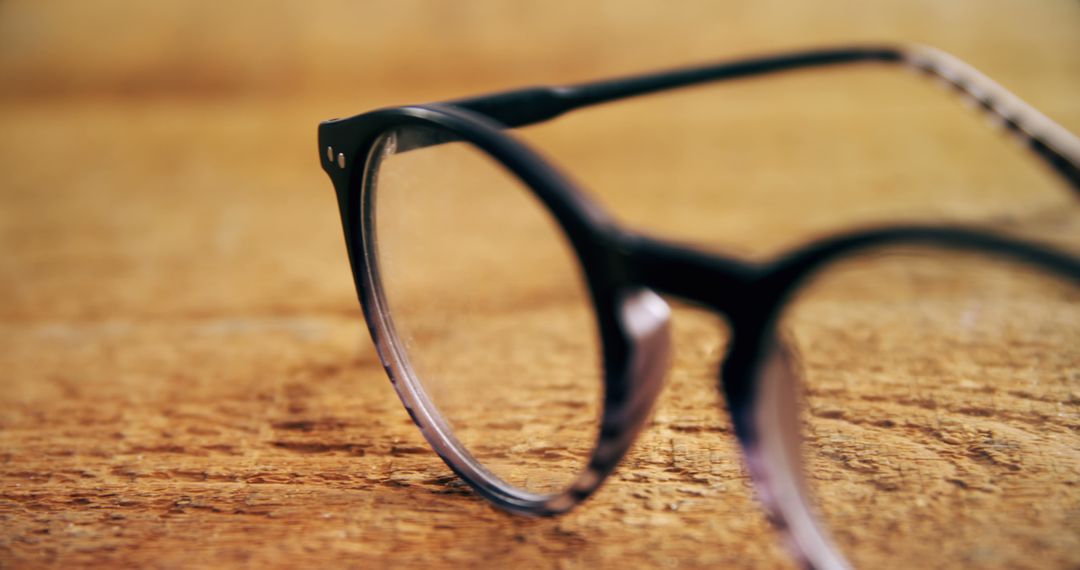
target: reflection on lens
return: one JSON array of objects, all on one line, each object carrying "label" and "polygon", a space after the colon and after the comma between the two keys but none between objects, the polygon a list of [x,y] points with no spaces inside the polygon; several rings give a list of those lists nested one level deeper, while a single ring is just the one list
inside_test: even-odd
[{"label": "reflection on lens", "polygon": [[373,192],[377,269],[399,349],[431,409],[436,410],[457,441],[488,471],[507,482],[532,492],[562,491],[585,466],[597,435],[602,398],[601,363],[597,327],[589,293],[575,256],[561,230],[531,191],[516,177],[478,148],[461,141],[422,146],[423,142],[453,140],[445,133],[419,128],[393,130],[378,141],[371,160],[368,192]]},{"label": "reflection on lens", "polygon": [[781,324],[785,340],[794,347],[804,380],[803,457],[808,488],[836,543],[855,567],[1080,567],[1080,293],[1075,283],[1038,269],[985,256],[919,249],[892,249],[845,260],[825,269],[799,294]]}]

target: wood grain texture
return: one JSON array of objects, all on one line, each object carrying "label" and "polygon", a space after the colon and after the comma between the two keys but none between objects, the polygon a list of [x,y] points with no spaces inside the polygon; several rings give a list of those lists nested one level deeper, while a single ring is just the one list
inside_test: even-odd
[{"label": "wood grain texture", "polygon": [[[591,501],[562,518],[535,520],[498,513],[463,485],[429,449],[398,402],[367,337],[355,298],[330,187],[317,165],[315,123],[382,105],[434,99],[521,84],[570,81],[798,45],[881,39],[926,42],[968,60],[1075,132],[1080,130],[1080,14],[1075,3],[895,2],[868,7],[854,1],[813,8],[794,3],[687,3],[679,11],[643,3],[520,3],[464,8],[415,3],[221,8],[212,2],[82,4],[6,1],[0,9],[0,566],[261,567],[786,567],[790,563],[755,500],[714,384],[725,336],[723,325],[708,315],[677,305],[674,319],[676,359],[652,423],[611,481]],[[630,225],[752,258],[765,257],[825,232],[890,220],[982,222],[1078,251],[1078,204],[1062,185],[945,92],[897,70],[869,66],[698,89],[578,113],[520,132]],[[910,451],[900,439],[858,421],[884,414],[880,406],[849,394],[827,403],[828,383],[812,398],[820,428],[882,438],[876,463],[841,445],[832,450],[859,484],[887,481],[887,459]],[[1022,394],[1004,394],[993,409],[978,377],[953,395],[992,410],[919,432],[959,460],[1010,461],[1007,448],[978,448],[994,433],[994,411],[1034,403]],[[805,365],[822,371],[874,366],[827,334],[860,317],[840,305],[806,332]],[[1039,544],[1075,567],[1075,510]],[[918,551],[919,525],[899,529],[894,549]],[[947,475],[972,487],[991,485],[973,468]],[[933,414],[921,407],[896,429],[914,431]],[[1061,397],[1074,422],[1078,399],[1075,377]],[[1076,477],[1059,485],[1060,501],[1076,500]]]}]

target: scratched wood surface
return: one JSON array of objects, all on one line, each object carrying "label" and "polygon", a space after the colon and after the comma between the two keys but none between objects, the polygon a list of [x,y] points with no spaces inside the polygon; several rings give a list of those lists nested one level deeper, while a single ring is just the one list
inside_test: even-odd
[{"label": "scratched wood surface", "polygon": [[[194,566],[784,567],[791,564],[753,497],[714,383],[725,334],[721,323],[690,308],[675,306],[675,361],[651,425],[610,482],[591,501],[562,518],[535,520],[498,513],[459,481],[426,446],[387,382],[360,318],[329,184],[318,168],[313,129],[319,120],[390,104],[434,99],[530,83],[572,81],[790,46],[885,39],[932,43],[965,58],[1075,132],[1080,130],[1080,9],[1072,2],[919,3],[801,5],[779,1],[749,4],[687,3],[678,11],[646,4],[507,3],[469,8],[403,3],[381,7],[334,3],[223,8],[209,2],[108,4],[0,2],[0,567],[81,566],[189,567]],[[764,258],[825,232],[890,220],[957,221],[988,224],[1078,251],[1077,202],[1060,183],[946,93],[898,70],[868,67],[709,87],[597,109],[521,132],[630,225],[749,258]],[[845,312],[850,286],[825,282],[790,326],[808,382],[813,437],[829,443],[819,489],[845,489],[856,496],[907,489],[897,463],[935,453],[950,458],[950,467],[918,480],[918,490],[937,495],[903,524],[865,520],[870,509],[835,509],[844,544],[890,543],[863,551],[867,566],[937,551],[932,540],[959,511],[963,522],[997,510],[1014,487],[986,476],[987,464],[1049,473],[1055,503],[1018,516],[1035,565],[1077,566],[1076,408],[1080,401],[1075,372],[1049,396],[1019,389],[987,391],[991,377],[962,376],[955,391],[907,397],[901,409],[889,409],[890,386],[862,395],[840,391],[829,371],[878,376],[889,363],[909,374],[948,368],[953,352],[918,367],[862,356],[869,335],[836,335],[863,319],[903,343],[925,338],[866,312]],[[1075,369],[1075,297],[1020,285],[991,290],[990,303],[1036,291],[1034,304],[1007,305],[1029,317],[1009,325],[1022,355],[1041,347]],[[1053,464],[1019,461],[1016,432],[1001,432],[1020,408],[1056,438]],[[890,279],[881,300],[909,299],[912,279]],[[971,564],[1020,564],[1021,559],[974,557]],[[952,290],[929,268],[920,277]],[[1007,524],[994,514],[987,537]]]}]

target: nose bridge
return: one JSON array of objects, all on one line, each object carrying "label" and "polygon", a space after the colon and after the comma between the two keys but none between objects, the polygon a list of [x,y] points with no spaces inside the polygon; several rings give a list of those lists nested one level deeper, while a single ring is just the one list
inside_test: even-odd
[{"label": "nose bridge", "polygon": [[677,244],[642,235],[635,235],[627,239],[625,249],[628,254],[628,269],[638,283],[662,294],[674,296],[684,301],[709,307],[730,317],[737,309],[741,300],[745,301],[752,286],[762,271],[757,265],[702,251],[691,246]]}]

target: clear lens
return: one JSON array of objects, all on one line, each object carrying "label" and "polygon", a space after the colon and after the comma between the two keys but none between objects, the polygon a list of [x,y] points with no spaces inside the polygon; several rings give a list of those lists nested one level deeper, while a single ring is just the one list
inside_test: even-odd
[{"label": "clear lens", "polygon": [[479,148],[432,129],[413,127],[388,132],[378,142],[369,161],[368,192],[372,192],[377,273],[392,325],[399,359],[408,370],[429,411],[441,416],[444,429],[485,469],[510,484],[535,493],[562,491],[584,467],[597,437],[602,400],[601,354],[593,307],[576,257],[554,219],[522,181]]},{"label": "clear lens", "polygon": [[846,260],[822,271],[797,298],[782,323],[786,342],[792,345],[804,378],[803,455],[807,482],[819,512],[837,543],[856,567],[1077,567],[1080,563],[1080,293],[1075,283],[1031,267],[978,255],[919,249],[891,249]]}]

